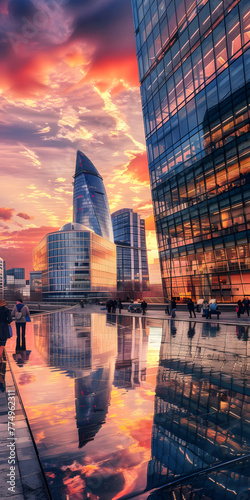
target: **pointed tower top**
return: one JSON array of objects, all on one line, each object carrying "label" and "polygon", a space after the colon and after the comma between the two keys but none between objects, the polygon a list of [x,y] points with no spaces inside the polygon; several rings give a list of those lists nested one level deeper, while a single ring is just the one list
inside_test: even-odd
[{"label": "pointed tower top", "polygon": [[81,174],[84,173],[90,173],[97,176],[102,179],[97,169],[96,168],[86,155],[79,150],[77,151],[76,160],[76,168],[74,177],[76,177]]}]

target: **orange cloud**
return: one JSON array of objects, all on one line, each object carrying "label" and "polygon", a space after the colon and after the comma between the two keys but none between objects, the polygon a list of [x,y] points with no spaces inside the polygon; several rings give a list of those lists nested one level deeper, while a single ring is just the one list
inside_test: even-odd
[{"label": "orange cloud", "polygon": [[155,231],[155,224],[154,217],[155,216],[151,215],[145,219],[145,227],[146,231]]},{"label": "orange cloud", "polygon": [[26,220],[32,220],[35,218],[31,216],[30,216],[27,214],[23,212],[21,212],[17,214],[17,216]]},{"label": "orange cloud", "polygon": [[134,155],[134,156],[126,166],[124,173],[122,175],[126,174],[124,175],[130,174],[131,178],[136,182],[143,183],[150,185],[148,166],[147,160],[147,156],[146,152],[140,152],[135,154]]},{"label": "orange cloud", "polygon": [[[124,54],[122,57],[118,54],[111,57],[103,58],[95,61],[91,66],[86,78],[87,81],[94,81],[102,84],[102,91],[107,89],[114,81],[118,82],[122,80],[129,83],[132,86],[138,86],[139,82],[138,70],[136,56],[134,52],[129,54]],[[119,90],[122,90],[122,87],[119,87]]]},{"label": "orange cloud", "polygon": [[11,220],[13,216],[14,209],[9,208],[5,207],[1,207],[3,208],[0,208],[0,219],[1,219],[5,221],[11,221]]}]

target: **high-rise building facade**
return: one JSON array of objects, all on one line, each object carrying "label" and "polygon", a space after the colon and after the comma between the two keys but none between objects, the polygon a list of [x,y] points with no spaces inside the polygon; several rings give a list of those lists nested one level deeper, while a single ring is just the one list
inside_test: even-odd
[{"label": "high-rise building facade", "polygon": [[132,0],[144,122],[153,202],[164,291],[165,296],[215,298],[220,301],[236,301],[245,294],[250,295],[250,255],[249,251],[250,231],[250,148],[249,111],[250,89],[250,12],[248,0],[224,0],[220,2],[208,0]]},{"label": "high-rise building facade", "polygon": [[139,218],[141,217],[131,209],[122,209],[115,212],[111,215],[114,235],[114,240],[117,247],[117,291],[127,293],[128,296],[136,291],[141,292],[148,289],[149,285],[149,279],[146,244],[145,225],[145,221]]},{"label": "high-rise building facade", "polygon": [[103,180],[93,163],[81,152],[77,150],[76,162],[76,166],[74,178],[73,209],[73,222],[85,225],[87,227],[92,230],[97,234],[110,241],[113,242],[113,233],[108,200],[104,185]]}]

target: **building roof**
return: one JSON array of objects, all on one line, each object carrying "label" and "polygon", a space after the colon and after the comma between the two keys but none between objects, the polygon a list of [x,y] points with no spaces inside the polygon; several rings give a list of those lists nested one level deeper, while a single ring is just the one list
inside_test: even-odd
[{"label": "building roof", "polygon": [[93,230],[89,228],[84,225],[79,223],[71,222],[66,224],[59,229],[59,231],[87,231],[94,232]]},{"label": "building roof", "polygon": [[77,152],[76,160],[76,164],[75,177],[83,173],[89,173],[93,175],[95,175],[101,178],[102,179],[97,169],[96,168],[87,156],[79,150]]}]

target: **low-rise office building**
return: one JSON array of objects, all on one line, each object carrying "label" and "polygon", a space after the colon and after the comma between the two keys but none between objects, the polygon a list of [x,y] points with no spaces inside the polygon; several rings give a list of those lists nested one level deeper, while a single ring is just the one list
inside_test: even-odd
[{"label": "low-rise office building", "polygon": [[92,230],[81,224],[77,223],[68,223],[62,227],[59,231],[47,234],[35,248],[33,254],[33,263],[34,271],[42,271],[42,297],[44,301],[77,300],[84,298],[100,299],[112,296],[116,291],[116,282],[117,278],[116,269],[116,248],[115,244],[99,235],[95,234]]}]

